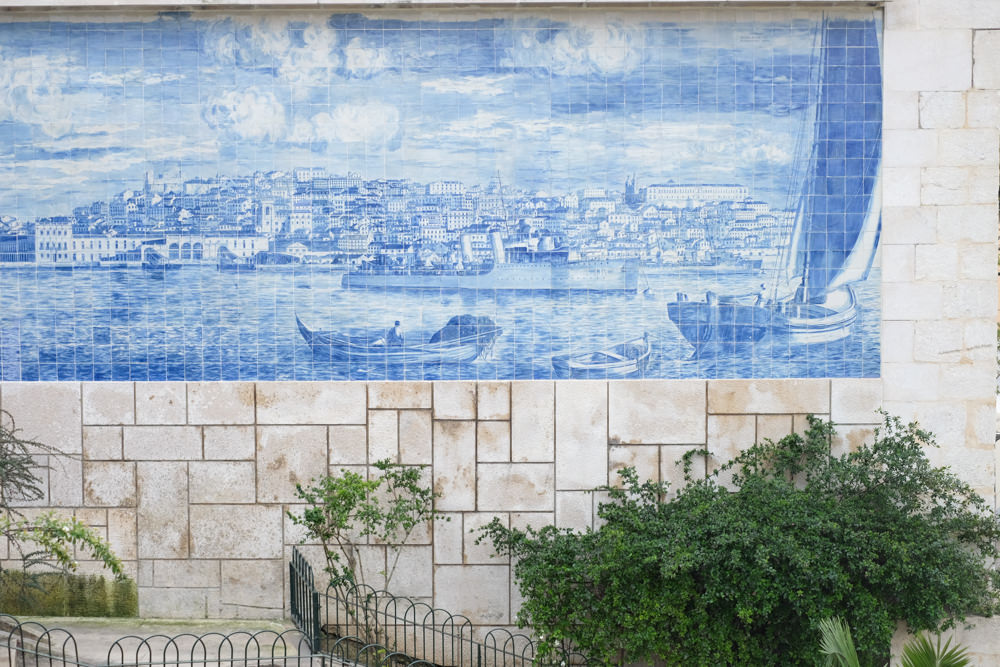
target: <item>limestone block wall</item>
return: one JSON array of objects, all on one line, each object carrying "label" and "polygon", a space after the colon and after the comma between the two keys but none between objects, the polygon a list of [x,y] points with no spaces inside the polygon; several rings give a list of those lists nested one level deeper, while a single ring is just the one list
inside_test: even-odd
[{"label": "limestone block wall", "polygon": [[[510,625],[517,608],[507,560],[495,558],[487,545],[475,545],[476,529],[497,516],[510,525],[592,527],[598,498],[589,490],[616,480],[616,470],[631,464],[647,479],[680,481],[679,459],[689,448],[706,447],[721,460],[761,438],[778,438],[802,426],[807,413],[833,418],[842,425],[840,447],[848,447],[869,435],[882,397],[880,380],[739,381],[337,383],[8,383],[0,387],[0,407],[12,414],[21,430],[68,453],[40,471],[47,481],[48,496],[38,504],[74,514],[108,538],[138,581],[141,615],[173,617],[281,617],[288,603],[285,585],[286,560],[303,535],[285,516],[296,509],[295,484],[341,468],[367,473],[372,462],[386,458],[405,464],[426,466],[428,480],[443,496],[437,506],[451,518],[417,534],[404,551],[392,590],[471,617],[477,625]],[[371,572],[385,569],[385,547],[373,543],[366,552]],[[305,546],[306,553],[319,565],[319,547]]]}]

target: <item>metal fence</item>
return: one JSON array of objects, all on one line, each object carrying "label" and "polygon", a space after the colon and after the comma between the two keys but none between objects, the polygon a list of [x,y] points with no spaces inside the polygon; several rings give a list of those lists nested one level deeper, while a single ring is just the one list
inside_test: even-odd
[{"label": "metal fence", "polygon": [[314,653],[307,637],[298,630],[274,631],[195,634],[136,636],[125,636],[114,641],[103,657],[83,656],[80,642],[70,631],[60,628],[50,628],[38,622],[27,622],[8,615],[0,615],[0,664],[16,667],[324,667],[337,663],[331,656]]},{"label": "metal fence", "polygon": [[[389,665],[401,667],[428,665],[440,667],[531,667],[544,664],[538,660],[536,643],[527,635],[500,628],[478,633],[467,617],[367,586],[339,587],[329,586],[323,594],[316,591],[311,567],[295,548],[290,566],[293,620],[301,631],[315,638],[314,646],[338,661],[363,665]],[[581,655],[565,650],[554,663],[565,665],[586,664]]]}]

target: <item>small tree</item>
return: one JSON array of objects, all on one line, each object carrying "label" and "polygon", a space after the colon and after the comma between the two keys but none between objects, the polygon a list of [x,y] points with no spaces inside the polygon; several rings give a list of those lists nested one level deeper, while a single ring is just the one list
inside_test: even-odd
[{"label": "small tree", "polygon": [[[941,631],[970,614],[989,615],[1000,609],[1000,574],[992,567],[998,556],[1000,521],[983,499],[948,470],[931,466],[923,450],[934,442],[930,434],[887,415],[872,444],[838,458],[829,454],[833,425],[811,418],[808,433],[752,446],[706,479],[689,480],[673,500],[664,501],[665,484],[639,483],[634,470],[623,470],[624,488],[605,488],[611,499],[599,508],[601,527],[581,534],[549,527],[536,531],[511,530],[497,520],[484,529],[499,553],[515,557],[514,570],[524,601],[517,620],[539,632],[543,652],[556,653],[566,641],[600,664],[624,664],[660,658],[670,665],[777,665],[822,663],[817,651],[820,621],[835,615],[849,620],[862,664],[884,664],[897,620],[906,621],[912,631]],[[735,492],[719,483],[720,472],[731,472]]]},{"label": "small tree", "polygon": [[305,541],[319,541],[323,548],[330,583],[342,596],[351,586],[368,584],[372,572],[366,571],[360,548],[371,540],[386,545],[388,552],[387,567],[377,573],[383,576],[384,587],[388,590],[398,564],[402,548],[416,528],[443,516],[433,508],[438,495],[421,484],[422,466],[405,466],[381,459],[373,465],[379,474],[370,480],[353,471],[342,470],[339,476],[326,475],[307,487],[296,485],[296,496],[308,506],[299,514],[287,513],[293,523],[302,526],[306,532]]},{"label": "small tree", "polygon": [[16,507],[20,503],[38,501],[46,496],[37,473],[40,467],[34,456],[58,457],[64,455],[53,447],[21,436],[12,416],[7,411],[0,411],[0,535],[6,538],[24,576],[13,577],[11,571],[0,567],[0,586],[29,586],[40,569],[75,571],[78,566],[73,549],[82,549],[104,564],[120,582],[126,579],[121,561],[115,556],[107,543],[74,517],[64,518],[49,512],[30,520]]}]

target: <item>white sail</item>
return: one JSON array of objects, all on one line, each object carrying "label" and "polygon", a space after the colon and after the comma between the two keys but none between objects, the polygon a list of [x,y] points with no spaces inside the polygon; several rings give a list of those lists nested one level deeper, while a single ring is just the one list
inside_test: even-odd
[{"label": "white sail", "polygon": [[874,186],[869,209],[864,226],[860,233],[853,249],[846,259],[839,273],[830,281],[828,289],[833,291],[851,283],[861,281],[867,278],[873,263],[881,230],[881,174],[876,179]]}]

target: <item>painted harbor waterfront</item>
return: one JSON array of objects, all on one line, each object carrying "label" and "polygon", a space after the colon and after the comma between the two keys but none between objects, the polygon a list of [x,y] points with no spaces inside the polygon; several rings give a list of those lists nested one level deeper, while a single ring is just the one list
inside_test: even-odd
[{"label": "painted harbor waterfront", "polygon": [[[0,378],[4,380],[533,379],[560,377],[870,377],[879,375],[878,178],[881,142],[881,85],[877,14],[804,12],[773,20],[734,11],[731,22],[703,22],[698,15],[629,13],[614,18],[583,12],[552,17],[517,14],[486,19],[458,14],[413,21],[354,15],[149,15],[137,23],[23,22],[0,25],[0,53],[12,92],[0,113],[0,149],[10,152],[8,184],[0,191]],[[49,79],[17,75],[46,66]],[[51,107],[74,110],[68,117],[51,114]],[[100,120],[121,113],[121,125]]]}]

